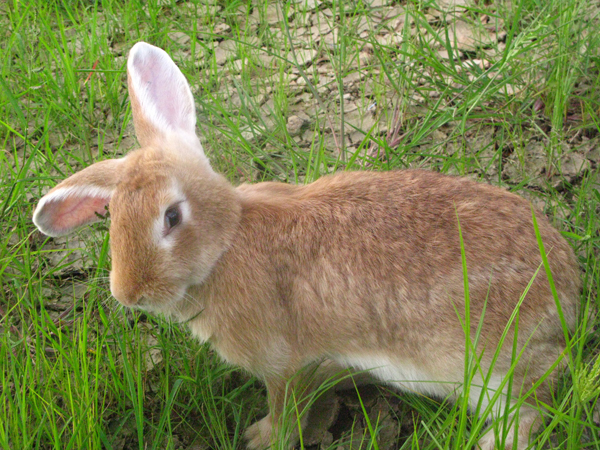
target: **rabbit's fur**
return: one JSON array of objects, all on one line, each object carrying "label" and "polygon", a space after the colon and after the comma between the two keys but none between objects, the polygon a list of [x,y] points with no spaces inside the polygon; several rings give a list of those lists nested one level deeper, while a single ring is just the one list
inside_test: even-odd
[{"label": "rabbit's fur", "polygon": [[[296,375],[301,368],[320,363],[317,380],[347,368],[365,370],[393,386],[440,397],[457,396],[465,379],[465,295],[459,226],[462,232],[469,283],[470,337],[481,360],[468,394],[472,408],[481,400],[482,412],[498,388],[504,391],[489,414],[496,415],[506,400],[506,383],[500,388],[512,364],[514,323],[510,318],[527,290],[519,309],[517,351],[511,403],[546,375],[534,394],[537,402],[549,402],[557,371],[546,374],[565,349],[564,332],[542,263],[528,202],[500,188],[425,171],[353,172],[324,177],[309,185],[297,186],[275,183],[233,186],[212,170],[195,133],[195,108],[187,81],[164,51],[141,42],[132,48],[128,62],[128,83],[136,130],[142,148],[121,159],[101,161],[64,180],[40,201],[33,220],[44,233],[56,236],[93,221],[109,206],[112,260],[111,291],[122,304],[171,316],[187,323],[195,336],[210,343],[224,359],[260,377],[268,387],[270,414],[247,431],[250,449],[267,448],[275,437],[282,411],[294,389],[304,389],[312,383]],[[537,218],[566,323],[572,331],[575,325],[580,284],[577,263],[570,246],[539,212]],[[512,428],[505,437],[508,448],[516,438],[520,450],[527,446],[529,434],[540,424],[539,412],[526,404],[520,408],[517,438]],[[481,448],[494,449],[495,433],[489,431],[480,441]],[[175,205],[180,222],[172,226],[166,215]],[[507,326],[508,334],[492,368],[497,346]]]}]

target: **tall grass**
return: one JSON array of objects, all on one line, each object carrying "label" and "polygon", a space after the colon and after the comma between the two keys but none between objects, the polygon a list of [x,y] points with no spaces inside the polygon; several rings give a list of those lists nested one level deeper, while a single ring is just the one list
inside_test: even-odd
[{"label": "tall grass", "polygon": [[[479,178],[523,194],[548,215],[574,246],[581,264],[583,281],[581,325],[574,337],[569,335],[570,368],[549,409],[545,426],[537,438],[538,448],[599,448],[597,337],[593,312],[598,305],[600,180],[597,148],[600,99],[598,8],[593,3],[574,0],[479,2],[460,15],[479,29],[483,12],[507,37],[462,52],[456,48],[451,7],[439,14],[432,1],[396,2],[404,22],[394,42],[379,38],[391,22],[375,20],[377,12],[367,1],[323,2],[317,25],[328,23],[338,32],[331,42],[309,33],[299,35],[313,15],[306,2],[280,4],[281,23],[267,24],[270,4],[265,1],[66,1],[0,2],[0,227],[0,446],[5,449],[54,448],[66,449],[243,448],[242,430],[267,411],[261,383],[221,362],[208,347],[197,344],[183,328],[155,318],[117,308],[108,291],[109,256],[105,222],[63,241],[48,239],[35,230],[30,218],[36,201],[59,180],[97,160],[123,155],[136,146],[125,84],[125,60],[128,49],[140,39],[163,47],[173,56],[193,87],[203,142],[213,165],[235,183],[269,180],[304,183],[338,170],[420,167]],[[487,424],[460,401],[453,404],[404,393],[397,420],[413,424],[396,445],[405,449],[465,448],[477,441]],[[351,433],[328,447],[379,448],[382,424],[361,401]],[[224,37],[215,25],[224,24],[225,38],[232,40],[236,53],[223,66],[217,64],[215,48]],[[308,110],[310,119],[300,138],[287,132],[287,117]],[[464,385],[471,383],[478,369],[476,352],[468,354]],[[303,65],[300,59],[307,48],[318,51],[312,63]],[[492,425],[496,430],[507,426],[505,415]],[[541,157],[543,170],[531,159]],[[577,171],[566,166],[578,160]]]}]

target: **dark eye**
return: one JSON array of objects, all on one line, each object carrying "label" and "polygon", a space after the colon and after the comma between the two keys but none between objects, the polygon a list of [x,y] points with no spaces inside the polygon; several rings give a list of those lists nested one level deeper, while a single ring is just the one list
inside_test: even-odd
[{"label": "dark eye", "polygon": [[174,205],[167,209],[165,213],[165,226],[167,235],[171,230],[171,229],[177,225],[181,222],[181,211],[178,205]]}]

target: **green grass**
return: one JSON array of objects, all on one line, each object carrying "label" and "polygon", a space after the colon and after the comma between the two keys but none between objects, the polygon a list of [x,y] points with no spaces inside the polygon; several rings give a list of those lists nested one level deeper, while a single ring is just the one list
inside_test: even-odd
[{"label": "green grass", "polygon": [[[599,338],[592,313],[598,306],[600,228],[600,40],[599,9],[593,3],[575,0],[480,2],[462,14],[463,20],[480,31],[492,24],[507,36],[458,52],[449,14],[436,14],[433,1],[396,2],[396,16],[380,23],[366,2],[333,0],[320,6],[321,14],[312,26],[333,26],[338,32],[332,41],[317,40],[310,30],[311,13],[300,3],[285,3],[283,23],[268,25],[267,1],[147,1],[0,1],[0,359],[0,447],[4,449],[50,449],[243,448],[242,431],[266,411],[265,392],[258,381],[223,364],[208,347],[198,345],[184,328],[118,308],[108,292],[109,255],[105,223],[63,240],[49,240],[35,230],[30,218],[36,201],[56,182],[96,160],[122,155],[136,146],[126,89],[125,61],[128,49],[140,39],[162,47],[172,55],[192,85],[203,142],[214,167],[235,183],[269,180],[304,183],[338,170],[383,170],[418,167],[469,176],[509,188],[546,213],[573,245],[581,263],[583,280],[581,329],[570,339],[570,369],[558,389],[544,428],[537,438],[538,448],[575,449],[600,448],[598,419],[599,369],[595,360]],[[460,449],[475,442],[486,424],[460,405],[414,395],[402,395],[396,418],[405,424],[397,446],[404,449]],[[361,400],[352,434],[341,439],[357,448],[377,450],[384,428]],[[287,118],[300,111],[316,112],[300,138],[287,133]],[[233,41],[235,55],[220,67],[213,50],[224,37]],[[377,38],[402,18],[395,42]],[[477,369],[477,354],[472,354],[465,369],[466,386]],[[302,66],[300,48],[316,50],[315,63]],[[216,24],[226,24],[224,36],[213,31]],[[341,448],[335,440],[328,448]]]}]

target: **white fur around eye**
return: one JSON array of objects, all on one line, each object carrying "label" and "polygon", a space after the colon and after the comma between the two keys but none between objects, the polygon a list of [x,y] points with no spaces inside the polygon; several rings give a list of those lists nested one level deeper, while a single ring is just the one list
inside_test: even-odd
[{"label": "white fur around eye", "polygon": [[189,203],[183,192],[175,182],[173,184],[169,193],[166,197],[168,201],[161,205],[159,215],[155,220],[153,227],[153,237],[156,245],[162,248],[170,249],[174,245],[177,233],[175,231],[166,235],[165,222],[165,214],[168,209],[177,203],[181,213],[181,218],[180,223],[176,226],[178,227],[190,220],[191,215],[191,211]]}]

